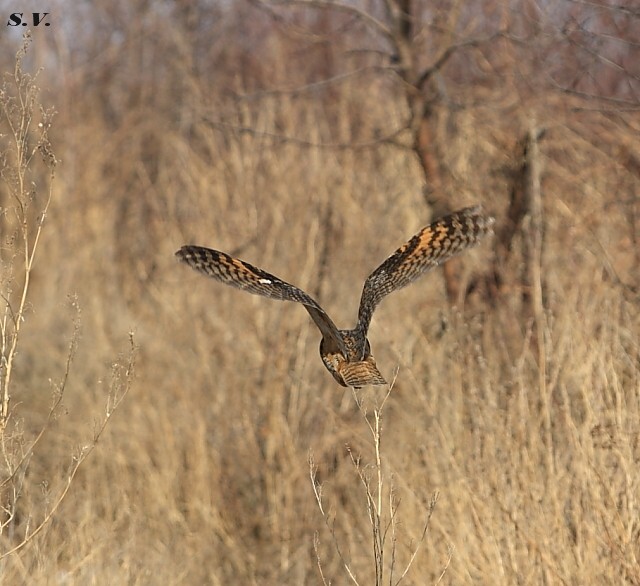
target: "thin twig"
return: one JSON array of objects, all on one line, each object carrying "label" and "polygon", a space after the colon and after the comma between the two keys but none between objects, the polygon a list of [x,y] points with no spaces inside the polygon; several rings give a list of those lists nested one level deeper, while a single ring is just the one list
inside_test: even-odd
[{"label": "thin twig", "polygon": [[334,527],[330,524],[328,516],[324,509],[322,501],[322,486],[316,482],[316,478],[317,468],[314,462],[312,453],[310,453],[308,458],[310,475],[314,494],[325,524],[332,538],[333,543],[337,553],[348,575],[354,584],[359,585],[359,583],[356,578],[344,556],[336,535]]}]

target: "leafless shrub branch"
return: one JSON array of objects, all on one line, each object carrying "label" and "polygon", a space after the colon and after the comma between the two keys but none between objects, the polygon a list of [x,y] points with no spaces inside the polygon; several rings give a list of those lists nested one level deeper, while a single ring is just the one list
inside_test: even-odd
[{"label": "leafless shrub branch", "polygon": [[[60,380],[51,385],[51,403],[44,421],[30,439],[21,420],[16,414],[22,401],[24,383],[13,376],[25,325],[33,313],[29,301],[33,273],[40,255],[41,238],[52,200],[57,159],[48,136],[55,111],[39,107],[37,78],[24,71],[24,60],[32,38],[28,32],[17,55],[13,73],[6,77],[0,90],[0,139],[7,139],[2,145],[0,174],[9,197],[0,211],[0,223],[4,240],[0,249],[0,298],[2,302],[0,321],[0,449],[4,463],[0,473],[0,493],[2,500],[2,514],[0,518],[0,536],[6,537],[0,552],[0,561],[24,549],[49,525],[67,496],[79,470],[95,448],[113,414],[127,394],[132,382],[135,348],[131,334],[128,357],[114,366],[107,399],[106,412],[97,422],[90,441],[78,448],[67,468],[61,488],[55,493],[43,482],[45,511],[33,510],[19,511],[26,520],[18,529],[17,518],[20,504],[28,484],[28,470],[36,452],[43,448],[45,438],[60,414],[78,344],[80,328],[80,310],[77,298],[71,297],[71,305],[75,312],[73,328]],[[46,195],[41,202],[42,183],[46,184]],[[37,153],[42,157],[43,168],[38,166]]]}]

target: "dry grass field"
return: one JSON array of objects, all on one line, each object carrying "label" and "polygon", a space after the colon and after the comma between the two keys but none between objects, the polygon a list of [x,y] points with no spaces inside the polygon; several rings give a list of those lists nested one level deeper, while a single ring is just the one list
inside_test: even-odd
[{"label": "dry grass field", "polygon": [[[480,58],[476,64],[483,78],[465,82],[460,58],[442,72],[456,89],[456,105],[441,110],[436,126],[446,199],[452,209],[479,202],[504,226],[514,176],[521,163],[520,139],[533,127],[546,129],[539,143],[543,236],[536,281],[523,278],[531,252],[523,232],[501,268],[504,281],[498,292],[486,287],[497,246],[493,237],[459,259],[457,270],[463,283],[478,285],[457,305],[448,304],[440,269],[384,300],[374,317],[369,337],[380,370],[394,386],[349,391],[337,386],[318,358],[319,333],[301,306],[255,297],[210,281],[176,262],[173,252],[189,242],[228,251],[303,288],[320,301],[340,328],[353,327],[363,280],[385,257],[433,218],[424,196],[424,178],[412,150],[382,141],[368,148],[343,148],[381,135],[404,120],[406,105],[390,78],[366,71],[356,80],[302,92],[264,92],[265,87],[296,88],[333,74],[343,43],[327,46],[297,25],[286,25],[257,5],[238,3],[236,10],[178,11],[179,1],[158,7],[116,1],[82,9],[62,26],[63,3],[53,4],[53,27],[36,29],[17,74],[15,58],[23,30],[2,33],[0,256],[3,397],[9,397],[0,432],[0,575],[3,584],[491,584],[640,585],[640,202],[638,63],[628,82],[636,92],[635,110],[549,89],[530,73],[538,40],[516,46],[532,62],[503,58],[500,73]],[[540,301],[537,312],[526,309],[530,297]]]}]

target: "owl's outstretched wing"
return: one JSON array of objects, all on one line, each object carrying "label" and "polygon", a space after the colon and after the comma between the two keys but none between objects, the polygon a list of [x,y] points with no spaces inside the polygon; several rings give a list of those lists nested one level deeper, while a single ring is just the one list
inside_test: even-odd
[{"label": "owl's outstretched wing", "polygon": [[368,329],[373,312],[382,299],[387,295],[410,284],[432,268],[446,261],[455,255],[475,245],[486,235],[491,232],[494,219],[484,214],[480,205],[463,209],[441,218],[424,228],[398,249],[379,266],[367,279],[364,285],[359,308],[357,328],[365,335]]},{"label": "owl's outstretched wing", "polygon": [[301,303],[311,316],[327,342],[332,342],[333,346],[338,349],[346,355],[346,349],[342,338],[334,323],[316,301],[303,291],[271,274],[246,262],[219,251],[198,246],[189,245],[181,247],[175,254],[177,258],[197,271],[220,282],[254,294],[278,300],[285,300]]}]

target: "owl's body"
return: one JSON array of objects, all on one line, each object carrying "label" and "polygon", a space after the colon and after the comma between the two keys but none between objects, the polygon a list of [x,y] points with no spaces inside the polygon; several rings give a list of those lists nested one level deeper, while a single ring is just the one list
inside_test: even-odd
[{"label": "owl's body", "polygon": [[458,211],[444,217],[424,228],[386,259],[365,281],[359,308],[357,325],[351,330],[339,330],[319,304],[302,290],[250,264],[218,251],[197,246],[184,246],[175,254],[178,258],[196,270],[221,282],[256,294],[274,299],[294,301],[303,304],[322,333],[320,355],[325,366],[340,385],[357,387],[387,383],[378,370],[370,348],[367,332],[373,312],[384,296],[408,285],[430,269],[478,243],[482,237],[491,232],[494,219],[483,214],[480,207],[476,206]]}]

